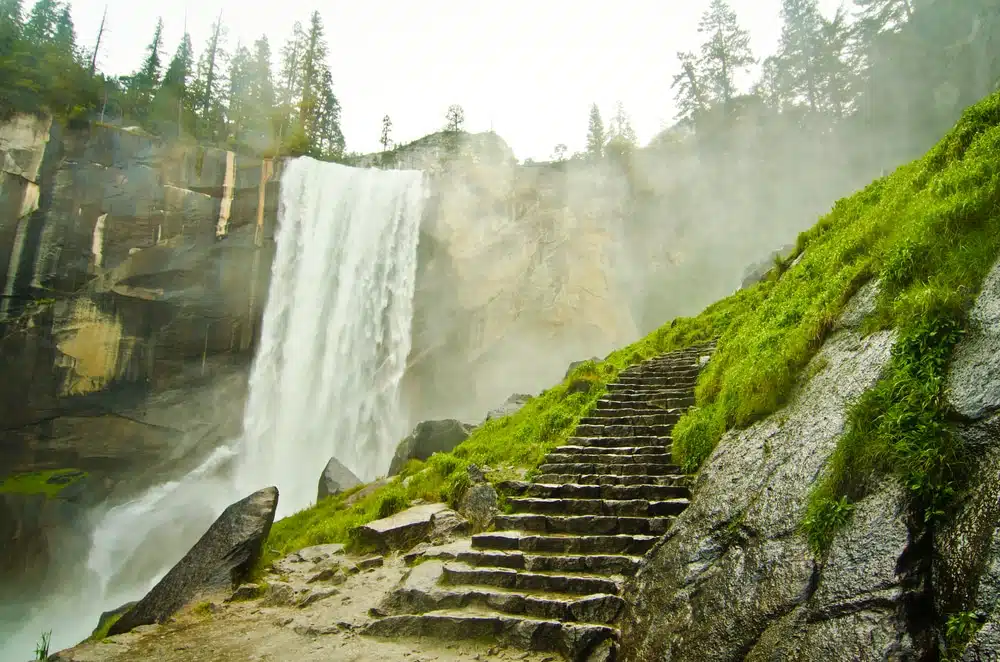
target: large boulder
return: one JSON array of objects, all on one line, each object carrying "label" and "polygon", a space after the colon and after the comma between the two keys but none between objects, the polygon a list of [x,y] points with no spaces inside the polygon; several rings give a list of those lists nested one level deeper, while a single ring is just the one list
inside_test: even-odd
[{"label": "large boulder", "polygon": [[383,553],[398,550],[407,550],[422,542],[434,539],[447,539],[453,535],[468,533],[468,523],[446,505],[441,503],[430,503],[416,506],[382,519],[371,522],[354,530],[353,534],[361,545],[374,548]]},{"label": "large boulder", "polygon": [[475,465],[470,465],[467,469],[471,484],[460,499],[459,512],[468,519],[474,530],[481,531],[488,529],[499,512],[499,496],[495,488],[486,479],[485,475],[481,469]]},{"label": "large boulder", "polygon": [[568,378],[577,368],[589,362],[598,363],[601,359],[595,356],[589,359],[583,360],[574,361],[570,363],[568,367],[564,376],[564,379]]},{"label": "large boulder", "polygon": [[439,452],[449,452],[467,438],[474,427],[453,419],[425,421],[417,424],[411,434],[400,442],[390,465],[388,476],[393,476],[401,472],[408,461],[413,459],[426,460],[433,454]]},{"label": "large boulder", "polygon": [[741,283],[740,289],[745,289],[763,280],[775,265],[775,260],[779,258],[783,259],[789,256],[795,248],[795,244],[787,244],[782,247],[771,252],[766,258],[752,264],[745,269]]},{"label": "large boulder", "polygon": [[949,371],[949,404],[959,413],[969,418],[977,419],[982,418],[1000,409],[1000,262],[998,262],[987,276],[970,316],[970,334],[956,347]]},{"label": "large boulder", "polygon": [[362,481],[334,457],[331,457],[319,479],[317,497],[317,501],[321,500],[360,485]]},{"label": "large boulder", "polygon": [[277,487],[267,487],[229,506],[190,550],[139,603],[125,613],[109,630],[109,635],[122,634],[142,625],[162,623],[183,606],[201,595],[220,590],[230,591],[247,579],[259,557],[272,525],[278,500]]}]

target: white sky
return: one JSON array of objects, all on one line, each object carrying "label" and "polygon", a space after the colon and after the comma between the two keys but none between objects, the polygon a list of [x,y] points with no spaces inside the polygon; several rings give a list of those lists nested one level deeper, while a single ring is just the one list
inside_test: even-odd
[{"label": "white sky", "polygon": [[[276,59],[296,19],[306,24],[313,8],[319,8],[324,21],[335,88],[343,109],[342,124],[349,151],[377,151],[382,115],[392,116],[394,140],[404,143],[442,128],[448,104],[462,104],[469,132],[493,129],[511,145],[518,158],[548,159],[556,143],[567,143],[571,153],[584,148],[589,104],[597,101],[607,122],[618,100],[622,101],[643,144],[675,116],[671,82],[676,69],[676,51],[696,49],[702,38],[697,32],[698,19],[710,0],[630,0],[581,2],[568,0],[507,0],[503,3],[466,0],[288,0],[266,3],[256,0],[179,0],[162,3],[131,0],[69,0],[81,47],[92,47],[105,4],[108,8],[108,22],[98,67],[111,74],[129,73],[138,67],[159,14],[165,21],[165,58],[171,57],[187,20],[197,54],[203,50],[211,24],[221,10],[229,35],[227,43],[231,52],[238,39],[248,43],[267,33]],[[779,0],[731,0],[743,26],[751,30],[753,50],[758,59],[773,52],[780,32]],[[840,0],[819,0],[828,15],[840,4]]]}]

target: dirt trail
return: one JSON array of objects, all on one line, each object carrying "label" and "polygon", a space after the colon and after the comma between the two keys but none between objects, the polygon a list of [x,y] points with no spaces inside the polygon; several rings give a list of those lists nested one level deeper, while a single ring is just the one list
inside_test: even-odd
[{"label": "dirt trail", "polygon": [[407,568],[398,556],[386,558],[383,566],[352,574],[342,583],[306,580],[315,575],[321,564],[301,563],[281,565],[281,575],[271,574],[267,581],[289,585],[302,595],[312,595],[313,602],[307,606],[269,606],[266,599],[226,603],[224,594],[189,606],[164,625],[143,626],[130,633],[97,642],[86,643],[59,653],[55,659],[66,662],[134,662],[138,660],[155,660],[159,662],[386,662],[452,662],[476,660],[525,660],[531,662],[558,662],[558,655],[533,653],[492,645],[488,642],[452,642],[428,638],[401,640],[387,640],[362,637],[357,633],[370,619],[368,613],[402,578]]}]

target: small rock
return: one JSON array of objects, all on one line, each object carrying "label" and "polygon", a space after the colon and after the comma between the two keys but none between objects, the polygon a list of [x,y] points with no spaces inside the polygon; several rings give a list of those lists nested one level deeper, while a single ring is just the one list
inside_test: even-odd
[{"label": "small rock", "polygon": [[478,531],[486,530],[492,523],[499,511],[499,497],[494,487],[484,480],[469,487],[462,497],[459,507],[460,512],[469,520],[473,530]]},{"label": "small rock", "polygon": [[343,544],[323,544],[302,549],[296,554],[298,558],[304,561],[316,563],[344,553],[345,547]]},{"label": "small rock", "polygon": [[341,568],[329,567],[323,569],[309,578],[306,583],[310,583],[333,581],[339,579],[338,583],[343,583],[347,578],[341,573]]},{"label": "small rock", "polygon": [[393,476],[401,472],[408,461],[414,459],[426,461],[435,452],[450,452],[463,441],[468,438],[470,430],[474,427],[453,419],[446,420],[426,421],[417,424],[409,436],[403,439],[399,444],[390,465],[388,476]]},{"label": "small rock", "polygon": [[432,529],[432,519],[436,514],[448,509],[446,505],[434,503],[407,509],[392,516],[371,522],[354,530],[361,544],[373,547],[383,553],[394,550],[409,549],[418,543],[424,541],[430,536]]},{"label": "small rock", "polygon": [[384,564],[384,558],[380,556],[371,556],[357,562],[357,567],[362,570],[367,570],[382,567]]},{"label": "small rock", "polygon": [[334,588],[327,589],[320,589],[311,591],[297,603],[298,608],[304,608],[319,601],[338,594],[338,590]]},{"label": "small rock", "polygon": [[265,593],[261,606],[289,606],[293,604],[295,600],[295,592],[293,588],[290,584],[283,582],[270,582]]},{"label": "small rock", "polygon": [[225,602],[249,601],[260,597],[262,590],[260,586],[256,584],[248,584],[241,584]]}]

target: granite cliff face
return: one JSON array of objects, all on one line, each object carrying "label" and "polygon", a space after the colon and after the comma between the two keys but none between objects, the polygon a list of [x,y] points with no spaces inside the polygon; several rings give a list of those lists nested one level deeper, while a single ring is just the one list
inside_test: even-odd
[{"label": "granite cliff face", "polygon": [[[86,509],[102,500],[124,497],[149,484],[187,470],[221,440],[238,432],[257,321],[265,298],[277,201],[277,181],[272,163],[193,145],[165,144],[154,138],[108,126],[67,129],[46,119],[20,115],[0,127],[0,274],[5,282],[0,307],[0,405],[3,416],[0,457],[6,487],[0,486],[0,533],[4,541],[2,580],[5,594],[30,584],[35,592],[59,581],[54,554],[77,555],[85,540]],[[81,472],[69,487],[47,484],[44,471],[72,467]]]}]

